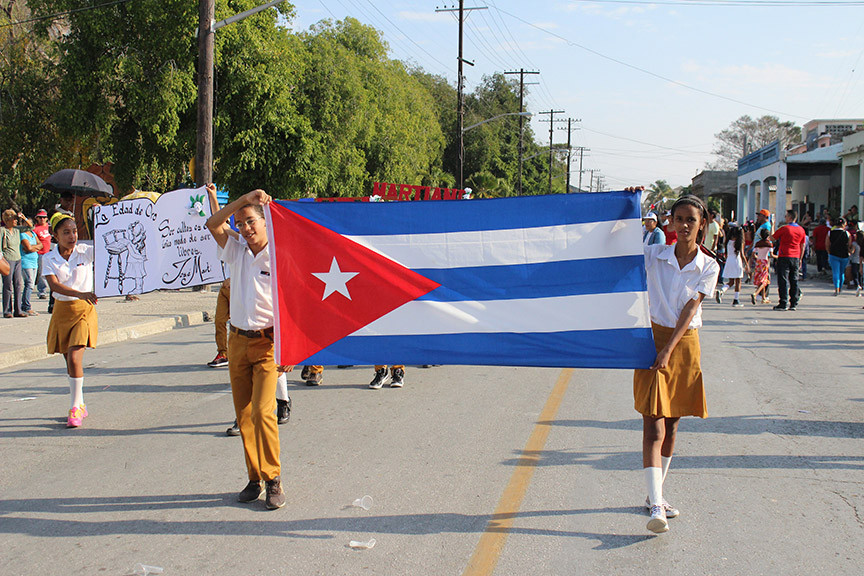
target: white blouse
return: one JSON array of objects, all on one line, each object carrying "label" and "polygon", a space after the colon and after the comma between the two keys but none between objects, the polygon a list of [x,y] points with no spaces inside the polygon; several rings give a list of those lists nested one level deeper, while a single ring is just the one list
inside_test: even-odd
[{"label": "white blouse", "polygon": [[[60,255],[56,246],[50,251],[43,255],[42,268],[42,276],[54,275],[59,283],[67,287],[80,292],[94,292],[94,278],[93,267],[95,250],[92,245],[77,243],[67,261]],[[74,301],[78,298],[61,294],[54,292],[54,299],[64,301]]]},{"label": "white blouse", "polygon": [[[653,245],[644,247],[650,315],[652,322],[665,327],[674,328],[684,307],[689,301],[697,299],[699,293],[709,296],[713,293],[719,272],[719,266],[716,261],[699,251],[692,261],[683,268],[679,267],[674,251],[675,245]],[[688,327],[697,328],[702,327],[701,305]]]}]

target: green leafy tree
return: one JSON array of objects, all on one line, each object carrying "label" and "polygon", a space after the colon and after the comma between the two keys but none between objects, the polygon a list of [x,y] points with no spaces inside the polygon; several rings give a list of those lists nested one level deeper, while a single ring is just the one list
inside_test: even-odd
[{"label": "green leafy tree", "polygon": [[[56,39],[63,29],[55,25],[34,28],[32,22],[4,27],[0,31],[0,204],[3,208],[15,206],[31,214],[37,208],[46,206],[54,200],[51,194],[39,188],[39,184],[50,174],[63,167],[74,167],[89,163],[89,144],[84,141],[64,141],[56,120],[59,112],[60,78],[57,62],[60,56]],[[29,20],[31,13],[25,2],[0,1],[0,24]]]}]

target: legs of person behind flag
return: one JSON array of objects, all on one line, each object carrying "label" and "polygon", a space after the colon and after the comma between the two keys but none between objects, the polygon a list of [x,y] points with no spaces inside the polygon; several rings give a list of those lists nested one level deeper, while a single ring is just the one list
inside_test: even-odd
[{"label": "legs of person behind flag", "polygon": [[281,425],[289,421],[292,406],[287,387],[287,372],[279,372],[275,396],[277,405],[277,423]]},{"label": "legs of person behind flag", "polygon": [[393,388],[400,388],[404,386],[404,365],[394,365],[390,367],[390,372],[388,373],[388,365],[374,365],[375,374],[373,380],[369,383],[369,388],[374,389],[379,389],[388,384]]},{"label": "legs of person behind flag", "polygon": [[301,373],[301,379],[304,380],[307,386],[317,386],[323,383],[323,365],[305,365]]},{"label": "legs of person behind flag", "polygon": [[227,324],[230,319],[230,279],[226,279],[223,283],[218,294],[215,315],[215,338],[217,349],[217,354],[215,358],[206,365],[212,367],[220,367],[228,365]]},{"label": "legs of person behind flag", "polygon": [[280,449],[277,420],[275,413],[276,401],[277,373],[272,339],[264,336],[253,338],[232,332],[229,344],[229,367],[235,411],[242,438],[249,482],[238,498],[245,502],[257,500],[263,488],[262,483],[267,484],[267,507],[272,509],[284,506],[285,498],[281,486]]}]

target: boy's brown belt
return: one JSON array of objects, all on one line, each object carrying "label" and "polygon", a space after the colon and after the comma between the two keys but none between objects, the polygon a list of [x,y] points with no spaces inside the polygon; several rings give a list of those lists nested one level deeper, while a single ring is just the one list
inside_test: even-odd
[{"label": "boy's brown belt", "polygon": [[264,337],[273,338],[273,327],[269,327],[264,329],[258,330],[246,330],[240,329],[230,324],[230,329],[232,332],[248,338],[259,338]]}]

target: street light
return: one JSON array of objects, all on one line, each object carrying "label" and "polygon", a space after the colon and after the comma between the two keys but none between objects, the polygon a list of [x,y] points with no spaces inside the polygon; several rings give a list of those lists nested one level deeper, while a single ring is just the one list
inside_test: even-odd
[{"label": "street light", "polygon": [[514,116],[531,117],[533,113],[527,112],[520,112],[516,113],[505,113],[494,116],[490,118],[469,126],[463,128],[462,131],[463,134],[468,131],[479,126],[500,118],[508,116]]}]

